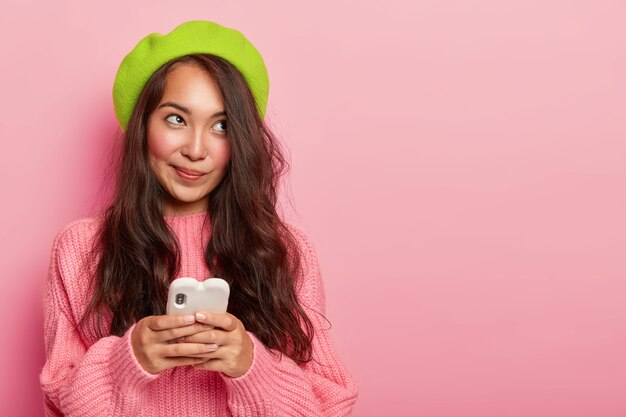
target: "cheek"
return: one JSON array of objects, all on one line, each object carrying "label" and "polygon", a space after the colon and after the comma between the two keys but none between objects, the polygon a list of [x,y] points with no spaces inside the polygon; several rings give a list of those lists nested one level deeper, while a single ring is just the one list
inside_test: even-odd
[{"label": "cheek", "polygon": [[157,133],[152,135],[147,139],[148,151],[151,157],[152,158],[158,160],[165,160],[170,155],[172,151],[170,143],[166,135],[160,135]]},{"label": "cheek", "polygon": [[153,123],[152,119],[147,128],[147,145],[149,154],[151,159],[163,161],[168,159],[175,147],[176,138],[172,136],[172,133],[163,128],[157,123]]},{"label": "cheek", "polygon": [[215,145],[212,150],[212,156],[215,164],[223,168],[227,165],[230,158],[230,145],[228,141],[224,141]]}]

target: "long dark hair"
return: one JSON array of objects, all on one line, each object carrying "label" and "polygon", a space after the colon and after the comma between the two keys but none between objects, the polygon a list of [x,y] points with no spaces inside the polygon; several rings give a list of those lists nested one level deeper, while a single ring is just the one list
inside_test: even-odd
[{"label": "long dark hair", "polygon": [[[230,142],[231,154],[225,177],[208,197],[212,233],[205,250],[205,261],[211,273],[228,281],[231,287],[228,311],[240,319],[246,328],[255,334],[261,342],[300,363],[310,362],[313,327],[295,293],[298,278],[301,272],[300,249],[295,238],[276,212],[278,181],[288,167],[275,135],[260,117],[250,89],[240,72],[223,58],[207,54],[193,54],[169,61],[155,72],[144,87],[126,128],[118,164],[112,201],[102,215],[104,219],[96,237],[91,258],[101,255],[92,282],[93,294],[80,324],[92,313],[100,314],[106,307],[112,316],[110,334],[121,336],[133,323],[146,316],[165,314],[169,284],[180,269],[180,247],[164,221],[163,210],[166,192],[159,184],[149,165],[146,137],[146,122],[162,98],[168,74],[176,63],[198,64],[214,78],[221,91],[228,120],[227,137]],[[100,338],[104,334],[98,325],[96,332]]]}]

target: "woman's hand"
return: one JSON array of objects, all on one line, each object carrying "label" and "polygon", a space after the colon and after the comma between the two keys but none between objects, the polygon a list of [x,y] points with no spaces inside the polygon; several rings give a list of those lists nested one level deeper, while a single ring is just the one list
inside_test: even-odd
[{"label": "woman's hand", "polygon": [[157,374],[168,368],[185,365],[201,364],[209,359],[200,355],[216,350],[217,346],[213,344],[197,343],[176,343],[176,339],[194,334],[212,327],[196,322],[194,315],[161,315],[159,316],[148,316],[141,319],[134,328],[131,337],[133,351],[138,361],[147,372]]},{"label": "woman's hand", "polygon": [[185,343],[209,343],[218,345],[218,349],[202,356],[210,359],[206,361],[192,366],[197,369],[201,369],[219,371],[233,378],[243,375],[251,365],[253,357],[253,344],[242,322],[230,313],[217,313],[201,311],[196,313],[196,321],[216,328],[207,330],[182,338]]}]

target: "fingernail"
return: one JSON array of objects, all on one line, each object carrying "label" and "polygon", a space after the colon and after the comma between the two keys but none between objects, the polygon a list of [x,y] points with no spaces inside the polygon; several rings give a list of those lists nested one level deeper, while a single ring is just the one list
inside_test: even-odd
[{"label": "fingernail", "polygon": [[202,313],[198,312],[195,316],[198,320],[202,320],[206,319],[206,315]]},{"label": "fingernail", "polygon": [[195,317],[192,315],[185,315],[184,320],[184,321],[188,323],[192,323],[195,322]]},{"label": "fingernail", "polygon": [[207,350],[216,350],[218,347],[218,345],[216,344],[207,344],[206,347]]}]

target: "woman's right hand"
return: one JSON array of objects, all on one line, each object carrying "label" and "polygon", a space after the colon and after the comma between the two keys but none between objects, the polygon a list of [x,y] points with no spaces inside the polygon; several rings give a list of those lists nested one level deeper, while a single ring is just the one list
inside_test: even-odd
[{"label": "woman's right hand", "polygon": [[[193,315],[162,315],[158,316],[148,316],[141,319],[134,328],[131,337],[131,342],[134,353],[141,366],[148,372],[152,374],[157,374],[169,368],[186,365],[191,365],[206,362],[208,358],[196,356],[199,354],[212,352],[217,349],[217,345],[202,343],[178,343],[177,339],[210,329],[211,327],[196,321]],[[194,358],[186,355],[196,355]]]}]

